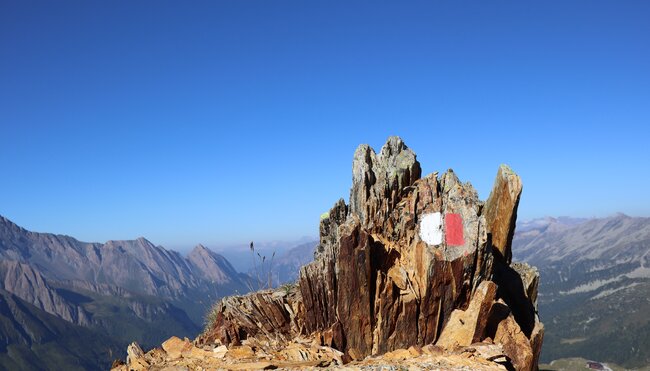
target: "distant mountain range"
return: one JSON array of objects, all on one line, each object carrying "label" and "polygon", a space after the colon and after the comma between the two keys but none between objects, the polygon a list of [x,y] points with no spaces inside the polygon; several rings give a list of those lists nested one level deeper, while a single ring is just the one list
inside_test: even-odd
[{"label": "distant mountain range", "polygon": [[185,257],[174,251],[169,251],[142,238],[126,241],[109,241],[105,243],[85,243],[68,236],[28,231],[0,216],[0,333],[5,340],[0,345],[0,369],[107,369],[112,359],[120,357],[128,342],[136,340],[151,347],[172,335],[195,337],[202,327],[206,310],[221,296],[248,291],[247,276],[236,271],[227,259],[199,244]]},{"label": "distant mountain range", "polygon": [[310,262],[314,259],[314,252],[319,242],[317,240],[301,244],[290,249],[284,253],[277,259],[274,270],[278,278],[280,284],[296,281],[300,267]]},{"label": "distant mountain range", "polygon": [[[218,247],[215,251],[227,258],[238,272],[250,272],[259,259],[257,253],[270,259],[275,252],[276,263],[280,257],[288,256],[290,250],[300,246],[312,244],[315,246],[318,242],[318,237],[308,237],[306,236],[296,240],[263,242],[254,241],[255,253],[253,256],[249,248],[249,243],[245,243],[236,245],[227,245]],[[254,255],[257,259],[252,259]],[[312,255],[309,260],[313,259]]]},{"label": "distant mountain range", "polygon": [[519,223],[513,243],[513,253],[515,260],[523,260],[537,267],[541,275],[538,300],[540,316],[546,327],[546,331],[541,358],[545,362],[560,358],[580,356],[589,359],[614,362],[627,367],[638,367],[650,364],[650,218],[629,217],[623,214],[618,214],[613,217],[598,219],[548,218]]},{"label": "distant mountain range", "polygon": [[[220,252],[230,260],[239,269],[248,273],[249,278],[247,283],[255,289],[268,287],[269,278],[273,285],[276,286],[295,281],[298,277],[300,267],[310,262],[314,259],[314,251],[319,242],[317,239],[304,237],[297,242],[281,242],[270,244],[254,244],[254,251],[251,251],[248,246],[244,249],[240,247],[234,247],[229,250],[221,250]],[[259,285],[254,284],[259,276]]]},{"label": "distant mountain range", "polygon": [[[0,216],[0,336],[0,369],[106,369],[112,359],[121,358],[128,342],[136,340],[145,348],[158,344],[172,335],[193,337],[201,330],[206,310],[221,296],[249,291],[251,277],[238,272],[225,257],[199,245],[186,256],[153,244],[145,239],[99,243],[85,243],[68,236],[30,232]],[[619,215],[601,219],[547,218],[519,222],[513,244],[514,259],[537,266],[541,274],[538,302],[540,315],[547,328],[541,359],[545,362],[559,358],[579,356],[593,360],[614,362],[631,368],[650,364],[650,220]],[[272,268],[274,284],[295,281],[301,265],[311,262],[317,241],[302,243],[291,249],[280,249]]]}]

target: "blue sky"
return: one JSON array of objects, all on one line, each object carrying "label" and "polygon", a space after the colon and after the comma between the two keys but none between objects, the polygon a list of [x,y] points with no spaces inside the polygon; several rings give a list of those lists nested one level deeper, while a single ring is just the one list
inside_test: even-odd
[{"label": "blue sky", "polygon": [[519,217],[530,218],[548,215],[605,216],[619,211],[634,215],[650,216],[650,134],[650,1],[547,1],[535,3],[516,1],[379,2],[375,1],[175,1],[0,1],[0,163],[0,213],[28,229],[73,235],[83,240],[100,241],[144,236],[167,247],[182,248],[201,242],[213,247],[252,240],[288,240],[317,233],[319,216],[339,198],[349,195],[352,156],[357,144],[368,143],[378,149],[389,135],[399,135],[416,151],[425,173],[452,168],[477,188],[482,199],[487,197],[499,163],[508,163],[522,176],[524,187]]}]

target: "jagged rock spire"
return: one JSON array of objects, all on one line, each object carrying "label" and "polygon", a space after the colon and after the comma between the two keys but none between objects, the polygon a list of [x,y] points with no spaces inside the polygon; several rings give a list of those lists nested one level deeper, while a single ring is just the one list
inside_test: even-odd
[{"label": "jagged rock spire", "polygon": [[371,147],[366,144],[360,145],[355,151],[352,168],[352,186],[350,194],[350,212],[356,214],[364,225],[368,223],[375,213],[390,205],[391,209],[401,197],[401,191],[412,184],[421,177],[421,168],[414,152],[405,145],[401,138],[393,136],[388,138],[378,156]]},{"label": "jagged rock spire", "polygon": [[494,189],[487,204],[483,203],[470,183],[463,183],[451,169],[441,175],[434,173],[420,179],[421,169],[414,153],[397,137],[390,137],[378,155],[367,145],[358,146],[353,159],[353,177],[349,207],[340,199],[320,221],[320,241],[315,261],[303,267],[295,289],[285,294],[259,293],[239,298],[224,299],[215,314],[215,325],[207,330],[198,343],[214,342],[236,344],[248,337],[281,342],[299,335],[314,336],[323,344],[342,351],[351,359],[357,359],[415,345],[421,346],[437,342],[444,346],[464,345],[496,337],[517,369],[535,369],[544,331],[532,303],[536,295],[537,273],[530,267],[510,266],[510,248],[521,187],[520,178],[505,165],[499,169]]},{"label": "jagged rock spire", "polygon": [[484,212],[492,238],[492,246],[507,263],[510,263],[512,258],[511,246],[514,235],[518,206],[522,189],[521,179],[508,165],[502,164],[499,168],[497,174],[491,193],[486,203]]}]

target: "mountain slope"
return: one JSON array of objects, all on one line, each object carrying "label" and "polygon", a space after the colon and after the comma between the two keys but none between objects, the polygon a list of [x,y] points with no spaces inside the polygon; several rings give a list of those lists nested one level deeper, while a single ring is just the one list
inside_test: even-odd
[{"label": "mountain slope", "polygon": [[[69,368],[81,364],[83,368],[101,364],[101,368],[109,367],[111,358],[118,358],[121,354],[110,354],[109,349],[122,351],[129,342],[137,339],[147,346],[157,344],[171,335],[195,336],[203,324],[205,312],[214,300],[231,293],[246,292],[245,280],[226,259],[202,246],[198,247],[186,258],[177,253],[155,245],[143,238],[124,241],[109,241],[103,244],[82,242],[68,236],[32,232],[18,226],[4,217],[0,217],[0,289],[6,294],[5,303],[20,303],[5,306],[3,314],[10,318],[11,313],[29,313],[20,318],[42,318],[19,327],[16,321],[5,320],[0,334],[9,346],[0,351],[0,358],[8,361],[6,368],[17,369],[42,369],[45,355],[60,358],[55,364],[62,368]],[[75,341],[92,343],[94,349],[107,349],[102,354],[93,354],[80,351],[77,356],[66,356],[66,347],[52,344],[65,344],[67,333],[74,333],[77,337],[70,346],[76,349]],[[55,322],[62,331],[49,331],[47,336],[38,336],[30,340],[23,334],[41,333],[40,328]],[[36,348],[49,350],[38,353],[34,353]],[[5,308],[28,308],[10,310]]]},{"label": "mountain slope", "polygon": [[88,314],[81,308],[73,303],[69,303],[54,289],[45,280],[40,273],[27,264],[9,260],[2,260],[0,263],[0,277],[2,280],[2,287],[9,292],[12,293],[42,310],[74,324],[87,325],[89,324]]},{"label": "mountain slope", "polygon": [[301,267],[309,263],[313,260],[316,247],[318,245],[318,241],[313,241],[301,244],[290,249],[285,252],[276,259],[273,270],[274,270],[279,283],[282,284],[296,281],[298,277],[298,273]]},{"label": "mountain slope", "polygon": [[239,274],[225,257],[214,252],[199,244],[187,256],[188,263],[193,267],[195,272],[200,272],[203,278],[208,280],[213,283],[224,285],[231,284],[239,282]]},{"label": "mountain slope", "polygon": [[552,219],[525,224],[518,230],[513,243],[513,252],[516,258],[537,266],[541,275],[539,294],[539,313],[548,329],[541,358],[546,362],[558,358],[577,356],[604,361],[611,361],[629,367],[636,367],[650,364],[650,308],[650,218],[634,218],[620,214],[610,218],[575,221]]},{"label": "mountain slope", "polygon": [[75,325],[43,311],[4,290],[0,290],[0,331],[3,340],[0,344],[0,369],[12,370],[29,369],[52,370],[66,369],[73,370],[81,370],[105,368],[109,359],[114,357],[121,344],[114,341],[108,337],[90,330],[81,326]]}]

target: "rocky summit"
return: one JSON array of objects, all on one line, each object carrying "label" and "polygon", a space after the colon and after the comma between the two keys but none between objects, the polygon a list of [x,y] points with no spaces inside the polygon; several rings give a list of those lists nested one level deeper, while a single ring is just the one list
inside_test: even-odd
[{"label": "rocky summit", "polygon": [[526,264],[511,262],[511,247],[522,184],[520,178],[506,165],[499,167],[492,192],[486,202],[481,201],[471,183],[463,183],[452,170],[421,177],[421,168],[414,152],[397,137],[390,137],[378,154],[369,145],[362,145],[355,151],[352,168],[352,184],[349,204],[339,199],[320,222],[320,242],[313,262],[301,268],[297,283],[277,289],[224,298],[214,306],[204,333],[192,342],[176,340],[178,350],[167,350],[165,344],[145,354],[135,343],[130,347],[127,364],[115,363],[116,368],[128,369],[176,366],[187,368],[266,368],[345,367],[353,369],[388,365],[427,369],[499,369],[536,370],[544,332],[537,313],[537,288],[539,277],[536,269]]}]

